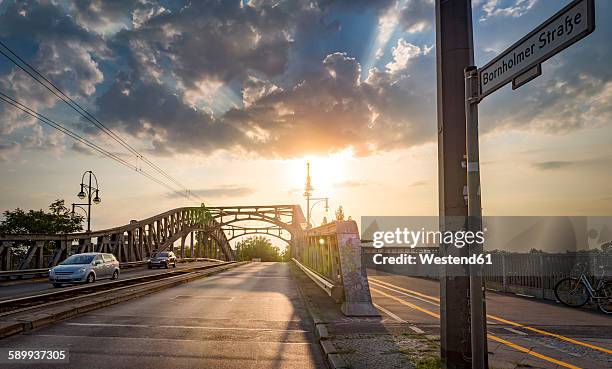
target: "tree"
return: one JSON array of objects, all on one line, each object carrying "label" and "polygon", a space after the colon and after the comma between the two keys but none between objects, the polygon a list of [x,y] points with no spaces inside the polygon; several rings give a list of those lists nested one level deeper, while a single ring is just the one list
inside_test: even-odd
[{"label": "tree", "polygon": [[263,261],[283,261],[283,257],[289,253],[283,252],[282,256],[279,247],[275,246],[266,238],[262,236],[257,236],[255,237],[251,237],[237,243],[236,246],[236,256],[238,261],[248,261],[254,258],[259,258]]},{"label": "tree", "polygon": [[41,209],[25,211],[18,208],[12,211],[7,210],[3,213],[4,218],[0,223],[0,234],[61,234],[77,232],[83,230],[82,224],[84,217],[76,214],[72,214],[66,206],[64,200],[59,199],[50,204],[48,213]]}]

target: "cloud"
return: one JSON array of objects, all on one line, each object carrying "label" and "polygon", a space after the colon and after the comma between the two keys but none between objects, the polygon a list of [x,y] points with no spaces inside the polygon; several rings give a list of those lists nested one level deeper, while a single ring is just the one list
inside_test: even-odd
[{"label": "cloud", "polygon": [[[434,111],[434,100],[412,92],[418,82],[407,74],[409,68],[421,68],[418,61],[429,51],[400,40],[393,50],[393,58],[385,70],[371,69],[363,81],[362,63],[346,52],[328,52],[316,58],[302,50],[295,40],[310,42],[329,32],[338,32],[341,26],[327,27],[338,20],[325,21],[326,13],[346,8],[372,10],[377,18],[396,8],[396,1],[372,2],[321,1],[315,4],[309,1],[260,1],[248,3],[217,1],[188,3],[184,8],[163,10],[153,1],[93,1],[53,3],[24,2],[10,4],[1,15],[0,36],[8,37],[18,30],[32,38],[38,49],[31,62],[75,99],[84,101],[98,119],[119,133],[142,141],[146,149],[159,155],[202,154],[224,151],[238,155],[253,154],[265,157],[295,157],[310,153],[327,153],[352,148],[359,155],[417,145],[435,136],[425,116]],[[20,71],[12,70],[1,79],[0,86],[38,110],[55,107],[58,100]],[[32,129],[34,121],[14,112],[4,114],[0,128],[6,134],[25,127]],[[42,143],[39,132],[33,132],[26,147],[53,147],[52,141]],[[79,121],[78,128],[88,134],[102,136],[89,122]],[[289,69],[292,54],[300,57],[306,64]],[[82,152],[83,148],[76,145],[70,149]]]},{"label": "cloud", "polygon": [[102,121],[110,123],[114,126],[118,126],[129,133],[151,143],[153,149],[157,154],[186,153],[200,152],[207,153],[222,149],[230,149],[238,144],[243,136],[241,131],[230,125],[216,122],[210,113],[202,110],[198,110],[188,105],[177,95],[163,86],[153,82],[145,82],[139,81],[132,75],[126,75],[120,74],[106,92],[98,97],[96,101],[99,111],[97,115]]},{"label": "cloud", "polygon": [[571,166],[575,164],[574,162],[568,161],[547,161],[545,162],[540,162],[534,163],[531,165],[537,169],[544,170],[554,170],[566,168]]},{"label": "cloud", "polygon": [[[250,195],[256,192],[254,189],[246,187],[242,187],[234,185],[224,185],[219,187],[200,189],[189,191],[194,195],[206,198],[223,198],[242,197]],[[184,196],[184,192],[175,192],[167,195],[172,198],[179,198]]]},{"label": "cloud", "polygon": [[411,33],[416,33],[423,32],[431,28],[435,19],[435,9],[433,0],[409,0],[401,11],[400,18],[400,24],[405,31]]},{"label": "cloud", "polygon": [[[73,98],[86,98],[94,94],[98,85],[103,81],[103,74],[93,56],[98,60],[109,57],[109,52],[101,38],[91,34],[74,22],[73,18],[53,3],[43,2],[24,1],[10,3],[0,15],[0,37],[7,39],[8,46],[18,51],[23,47],[27,47],[34,42],[36,46],[34,55],[26,61]],[[37,110],[54,107],[59,100],[33,79],[16,66],[0,76],[0,87],[3,92]],[[7,134],[20,128],[32,126],[34,122],[32,118],[20,113],[15,108],[9,108],[3,104],[0,108],[0,132]],[[12,41],[16,35],[23,35],[19,42]]]},{"label": "cloud", "polygon": [[571,161],[550,161],[536,162],[532,164],[532,167],[542,170],[558,170],[565,169],[571,167],[579,167],[583,168],[588,167],[599,167],[608,168],[612,162],[612,157],[595,157],[591,158]]},{"label": "cloud", "polygon": [[151,19],[169,11],[166,8],[155,1],[125,0],[70,0],[69,7],[74,14],[78,24],[89,31],[105,35],[112,34],[131,27],[138,28]]},{"label": "cloud", "polygon": [[404,75],[392,76],[385,71],[372,70],[365,81],[360,81],[361,67],[357,60],[344,53],[333,53],[324,58],[317,71],[310,74],[308,79],[302,80],[292,88],[271,93],[244,109],[231,109],[221,119],[225,124],[257,132],[260,139],[244,142],[246,149],[264,156],[295,157],[306,154],[335,152],[350,148],[358,155],[367,155],[373,152],[390,150],[399,146],[406,147],[423,143],[426,137],[431,139],[434,132],[426,125],[430,122],[422,118],[427,114],[423,107],[430,105],[420,97],[411,94],[406,90],[411,81]]},{"label": "cloud", "polygon": [[[235,155],[286,158],[352,149],[358,156],[406,148],[436,140],[435,59],[432,47],[412,39],[430,39],[430,33],[419,35],[401,34],[433,31],[433,0],[407,0],[402,9],[397,1],[304,0],[286,1],[227,1],[187,2],[184,7],[167,1],[87,1],[47,2],[24,1],[6,4],[0,17],[0,36],[9,43],[19,35],[20,47],[31,52],[27,59],[91,111],[103,123],[150,152],[160,155],[191,154],[206,155],[219,151]],[[544,76],[534,81],[519,94],[482,105],[482,131],[530,130],[558,134],[609,124],[612,119],[612,71],[608,66],[612,54],[604,27],[580,43],[587,47],[570,48],[544,66]],[[11,69],[0,76],[0,88],[38,110],[52,110],[58,100],[19,70]],[[20,135],[21,147],[54,147],[35,138],[34,121],[3,105],[0,109],[0,133]],[[518,17],[533,8],[535,0],[476,1],[474,7],[481,7],[485,17]],[[369,37],[374,49],[353,47],[355,34],[341,34],[352,29],[346,19],[354,13],[364,14],[373,30],[358,37]],[[79,122],[79,129],[90,134],[102,134],[87,122]],[[589,60],[589,68],[584,68],[584,60]]]},{"label": "cloud", "polygon": [[4,162],[9,160],[9,158],[14,156],[20,152],[20,148],[21,148],[20,144],[16,142],[4,143],[0,142],[0,162]]},{"label": "cloud", "polygon": [[27,149],[37,150],[59,154],[65,150],[65,144],[64,142],[65,136],[58,131],[53,131],[45,132],[40,124],[32,127],[32,132],[24,136],[22,146]]},{"label": "cloud", "polygon": [[408,65],[411,60],[416,58],[421,55],[426,55],[432,50],[433,46],[429,47],[425,46],[422,48],[412,44],[401,38],[397,40],[397,45],[392,48],[392,52],[393,60],[386,65],[386,69],[393,73],[404,70]]},{"label": "cloud", "polygon": [[371,185],[372,183],[368,181],[356,180],[345,180],[345,181],[335,184],[334,187],[343,188],[352,188],[363,187]]},{"label": "cloud", "polygon": [[538,0],[487,0],[482,3],[482,10],[484,14],[480,19],[480,21],[484,21],[492,17],[498,16],[515,17],[515,18],[520,17],[529,11],[536,4]]},{"label": "cloud", "polygon": [[407,185],[409,187],[418,187],[427,185],[431,182],[427,180],[419,180],[414,182],[413,182]]},{"label": "cloud", "polygon": [[248,107],[254,103],[258,100],[276,91],[280,90],[279,87],[268,81],[264,80],[258,78],[253,76],[249,76],[243,83],[242,93],[243,99],[243,106]]}]

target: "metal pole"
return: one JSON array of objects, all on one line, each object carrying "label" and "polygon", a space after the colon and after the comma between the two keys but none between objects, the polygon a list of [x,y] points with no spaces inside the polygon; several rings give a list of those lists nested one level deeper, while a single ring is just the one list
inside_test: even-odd
[{"label": "metal pole", "polygon": [[88,218],[87,220],[88,224],[88,228],[87,231],[90,232],[91,230],[90,223],[91,225],[91,207],[92,203],[91,194],[91,185],[92,175],[91,171],[88,171],[89,175],[88,197],[88,210],[87,214]]},{"label": "metal pole", "polygon": [[[466,154],[464,86],[464,67],[474,64],[473,52],[471,0],[436,0],[437,105],[438,137],[439,202],[440,231],[458,231],[466,228],[467,205],[464,195],[467,183],[466,169],[462,163]],[[467,268],[455,268],[446,265],[441,271],[440,280],[440,302],[441,356],[443,367],[447,369],[467,369],[471,367],[470,329],[468,300],[469,292],[469,280]],[[469,256],[465,247],[460,249],[450,245],[440,244],[440,255]]]},{"label": "metal pole", "polygon": [[310,167],[310,162],[307,162],[307,176],[305,190],[305,195],[307,203],[306,205],[307,213],[306,219],[307,221],[307,229],[311,228],[310,227],[310,200],[312,188],[311,188]]},{"label": "metal pole", "polygon": [[[468,230],[475,234],[482,231],[482,220],[479,165],[478,111],[479,93],[479,87],[478,72],[476,66],[470,66],[465,69],[465,89],[467,169],[468,221]],[[473,263],[470,267],[470,310],[471,332],[472,369],[484,369],[488,367],[488,357],[486,341],[486,328],[484,292],[482,274],[482,265]],[[468,245],[471,255],[482,253],[482,244],[475,242]]]}]

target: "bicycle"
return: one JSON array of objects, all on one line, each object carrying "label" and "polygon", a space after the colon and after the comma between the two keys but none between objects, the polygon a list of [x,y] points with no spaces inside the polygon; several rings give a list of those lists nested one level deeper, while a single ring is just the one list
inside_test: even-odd
[{"label": "bicycle", "polygon": [[579,307],[583,306],[589,301],[596,301],[600,311],[607,314],[612,314],[612,283],[608,282],[605,277],[605,271],[602,266],[602,272],[596,287],[594,289],[589,280],[583,271],[578,278],[572,277],[564,278],[557,283],[554,290],[557,300],[567,306],[574,307]]}]

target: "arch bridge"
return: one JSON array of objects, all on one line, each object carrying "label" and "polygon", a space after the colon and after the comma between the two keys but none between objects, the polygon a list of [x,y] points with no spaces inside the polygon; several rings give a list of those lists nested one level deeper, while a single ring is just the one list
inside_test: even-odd
[{"label": "arch bridge", "polygon": [[279,238],[289,245],[293,261],[312,279],[342,305],[342,311],[347,315],[377,315],[376,311],[372,305],[365,269],[361,267],[361,246],[357,224],[353,221],[335,221],[317,228],[306,229],[306,220],[299,205],[251,205],[253,206],[184,207],[171,210],[143,220],[133,220],[128,224],[110,229],[79,233],[46,235],[42,234],[14,234],[0,235],[0,265],[2,271],[26,271],[32,269],[42,269],[54,266],[72,254],[87,252],[113,253],[120,262],[143,261],[155,251],[174,250],[183,258],[207,258],[231,261],[237,259],[229,241],[248,235],[264,235]]},{"label": "arch bridge", "polygon": [[71,254],[86,252],[104,252],[113,253],[119,261],[126,262],[143,260],[156,251],[176,249],[182,257],[205,257],[223,260],[234,260],[235,256],[229,242],[239,237],[258,234],[277,237],[292,246],[295,240],[301,237],[305,220],[299,205],[265,205],[260,206],[186,207],[174,209],[143,220],[133,220],[128,224],[118,227],[90,232],[46,235],[42,234],[15,234],[0,235],[0,256],[1,270],[41,268],[56,265]]}]

